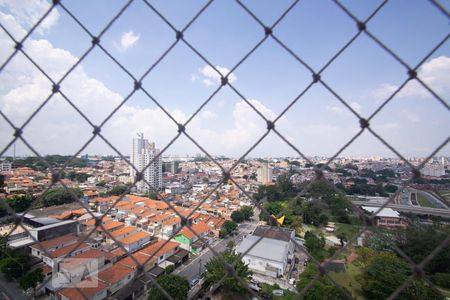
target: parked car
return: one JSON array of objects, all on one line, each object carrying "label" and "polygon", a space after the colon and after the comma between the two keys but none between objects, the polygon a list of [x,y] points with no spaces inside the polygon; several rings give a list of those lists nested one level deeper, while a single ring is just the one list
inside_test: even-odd
[{"label": "parked car", "polygon": [[194,287],[199,281],[199,279],[197,278],[195,278],[191,280],[190,285],[192,287]]}]

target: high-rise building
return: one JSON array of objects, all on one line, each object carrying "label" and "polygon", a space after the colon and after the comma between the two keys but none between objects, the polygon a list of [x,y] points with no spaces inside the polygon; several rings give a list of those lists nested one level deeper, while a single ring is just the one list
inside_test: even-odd
[{"label": "high-rise building", "polygon": [[[159,154],[160,150],[155,148],[155,143],[149,143],[147,139],[144,139],[144,133],[138,133],[138,137],[133,139],[131,155],[130,161],[136,168],[140,172]],[[143,170],[143,178],[146,180],[142,180],[137,183],[137,188],[138,192],[153,192],[155,189],[159,191],[162,187],[162,157],[160,156],[152,162],[147,169]],[[130,176],[136,176],[136,172],[134,168],[130,167]],[[148,184],[145,182],[147,180]]]},{"label": "high-rise building", "polygon": [[273,168],[269,167],[268,163],[263,163],[261,167],[257,169],[257,181],[263,184],[265,184],[269,182],[272,182],[272,169]]}]

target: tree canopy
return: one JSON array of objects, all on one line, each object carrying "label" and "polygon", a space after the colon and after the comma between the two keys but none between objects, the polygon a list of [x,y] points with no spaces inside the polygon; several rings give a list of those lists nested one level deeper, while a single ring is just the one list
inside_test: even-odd
[{"label": "tree canopy", "polygon": [[[62,187],[60,188],[55,188],[48,191],[44,194],[42,199],[43,205],[47,207],[48,206],[58,205],[75,202],[79,198],[83,197],[83,193],[80,189],[76,188],[69,188],[67,189]],[[76,196],[77,198],[74,197]]]},{"label": "tree canopy", "polygon": [[[182,300],[186,299],[190,288],[188,280],[186,278],[173,274],[165,274],[157,279],[157,283],[175,300]],[[162,300],[167,299],[162,292],[156,287],[152,287],[149,292],[148,300]]]},{"label": "tree canopy", "polygon": [[[221,259],[217,257],[213,257],[207,262],[205,266],[206,270],[205,277],[207,284],[212,285],[220,281],[228,272]],[[251,277],[252,273],[240,258],[238,253],[231,249],[228,249],[221,253],[225,261],[229,264],[233,265],[237,275],[244,281],[249,281]],[[236,278],[232,276],[228,276],[222,283],[221,287],[227,290],[240,293],[246,293],[247,291]]]},{"label": "tree canopy", "polygon": [[[363,294],[369,299],[386,299],[405,281],[412,272],[410,265],[405,261],[394,254],[390,252],[379,252],[370,258],[368,265],[363,270],[359,279],[362,287]],[[400,293],[397,299],[442,299],[442,296],[434,292],[423,280],[415,279],[411,284]]]},{"label": "tree canopy", "polygon": [[[323,299],[327,299],[340,300],[347,299],[340,289],[326,279],[323,277],[315,282],[306,292],[301,299],[310,300]],[[314,263],[310,263],[306,268],[301,274],[297,283],[296,288],[300,293],[309,283],[312,280],[317,276],[318,272],[318,268]]]}]

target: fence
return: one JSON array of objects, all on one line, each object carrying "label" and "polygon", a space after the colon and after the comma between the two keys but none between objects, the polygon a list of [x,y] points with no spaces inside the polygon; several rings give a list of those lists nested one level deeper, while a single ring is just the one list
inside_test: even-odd
[{"label": "fence", "polygon": [[[210,6],[213,0],[207,2],[184,27],[178,28],[161,12],[147,0],[142,0],[148,8],[148,12],[155,14],[173,31],[173,41],[167,49],[147,70],[141,77],[136,77],[123,65],[102,45],[102,37],[130,6],[133,0],[128,1],[99,33],[92,33],[76,15],[67,8],[64,1],[54,0],[50,7],[29,30],[22,39],[17,40],[4,24],[0,24],[1,29],[8,35],[15,45],[6,61],[1,63],[0,73],[19,52],[46,77],[52,86],[48,96],[23,124],[14,124],[4,112],[0,111],[1,116],[15,130],[12,139],[0,153],[1,157],[18,140],[22,141],[47,167],[52,173],[52,183],[45,189],[45,193],[57,184],[61,184],[67,189],[60,176],[70,162],[66,162],[61,169],[55,170],[22,135],[31,122],[55,95],[60,95],[91,127],[93,136],[72,156],[72,160],[81,153],[96,138],[100,138],[137,172],[133,183],[100,218],[96,218],[84,203],[80,201],[76,195],[72,194],[73,198],[92,215],[96,222],[96,226],[89,234],[93,233],[97,227],[102,228],[111,239],[116,240],[103,226],[101,221],[114,207],[140,180],[145,180],[142,174],[102,133],[103,126],[137,91],[141,91],[173,121],[177,129],[173,138],[147,166],[164,154],[182,134],[199,148],[223,173],[222,179],[195,208],[187,217],[182,216],[164,196],[158,194],[158,198],[165,202],[173,212],[181,218],[183,227],[187,227],[195,234],[187,220],[225,183],[230,181],[262,211],[266,211],[259,201],[253,201],[252,195],[237,182],[231,174],[241,161],[272,132],[278,136],[301,157],[313,165],[316,176],[310,185],[319,181],[327,184],[333,189],[337,189],[324,178],[323,170],[366,130],[393,152],[412,169],[412,177],[402,185],[407,186],[415,179],[420,178],[420,171],[429,160],[448,143],[448,137],[418,166],[413,165],[380,135],[372,129],[370,123],[405,86],[409,81],[415,81],[430,93],[448,111],[448,103],[423,80],[418,76],[418,69],[442,46],[448,41],[449,34],[445,35],[423,58],[417,65],[411,66],[371,31],[369,22],[384,8],[388,1],[382,1],[365,20],[358,19],[345,5],[338,1],[333,1],[336,5],[336,9],[342,10],[354,24],[357,29],[356,33],[320,69],[315,69],[297,53],[286,45],[277,35],[277,27],[294,7],[301,6],[301,1],[294,1],[279,17],[273,24],[266,24],[247,6],[241,0],[236,0],[237,5],[259,25],[265,35],[230,70],[227,75],[223,75],[212,62],[185,37],[185,33]],[[360,130],[337,151],[320,169],[277,129],[277,123],[314,85],[320,85],[331,93],[354,117],[355,122],[359,122]],[[404,68],[405,76],[403,83],[391,93],[371,115],[365,118],[328,84],[322,75],[354,42],[363,35],[374,42]],[[270,38],[297,61],[299,66],[308,69],[312,77],[309,83],[274,120],[268,119],[235,87],[228,76],[241,66],[263,44]],[[189,133],[189,124],[217,94],[225,85],[229,88],[266,122],[266,131],[252,146],[235,161],[231,168],[226,169],[199,143]],[[184,123],[179,123],[150,92],[142,84],[143,80],[155,69],[178,44],[184,44],[197,56],[220,76],[221,83]],[[96,47],[135,82],[129,92],[118,106],[99,124],[93,123],[64,92],[60,87],[62,83],[76,67],[82,63]],[[52,79],[28,53],[24,43],[30,36],[46,19],[54,9],[65,11],[86,34],[86,39],[90,39],[91,45],[58,81]],[[309,254],[296,240],[292,240],[298,250],[303,252],[318,266],[320,273],[299,292],[298,297],[302,296],[319,280],[324,277],[337,286],[343,294],[352,300],[352,296],[331,277],[326,269],[328,263],[342,253],[366,230],[374,231],[373,216],[364,215],[356,206],[349,202],[355,213],[365,220],[363,228],[329,259],[321,263]],[[390,299],[396,298],[416,278],[423,278],[436,292],[440,293],[422,270],[432,258],[449,244],[450,237],[448,237],[422,261],[418,264],[411,259],[393,243],[392,248],[409,262],[413,273],[390,295]],[[235,268],[236,262],[231,264],[226,262],[221,254],[208,244],[208,249],[226,265],[227,274],[207,293],[206,297],[215,292],[228,276],[232,276],[254,296],[260,298],[248,285],[246,281],[238,276]],[[20,226],[31,236],[27,228],[22,225],[23,216],[17,216],[9,205],[2,199],[2,204],[11,216],[16,216],[14,229]],[[437,1],[430,0],[430,4],[449,20],[450,16],[446,8]],[[173,299],[153,278],[152,283],[166,298]],[[135,257],[129,255],[140,266],[139,274],[147,273]],[[253,246],[239,256],[242,257],[261,241],[262,235]],[[395,195],[380,207],[379,211],[393,201]],[[305,187],[300,195],[307,193],[310,187]],[[82,290],[77,289],[85,298],[89,298]],[[120,241],[115,242],[127,253]],[[80,245],[89,235],[79,241]],[[164,246],[163,244],[148,260]],[[47,284],[49,278],[40,285]],[[276,217],[283,216],[282,212]],[[204,242],[203,237],[198,238]]]}]

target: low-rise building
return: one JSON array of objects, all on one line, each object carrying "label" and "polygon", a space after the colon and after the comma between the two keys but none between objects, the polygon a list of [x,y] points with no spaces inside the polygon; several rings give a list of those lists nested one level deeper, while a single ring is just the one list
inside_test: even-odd
[{"label": "low-rise building", "polygon": [[252,234],[245,237],[242,242],[238,245],[237,250],[238,253],[246,253],[242,259],[245,264],[248,264],[249,269],[254,272],[262,275],[276,278],[285,274],[288,269],[289,263],[294,256],[294,252],[295,246],[292,239],[295,237],[295,231],[291,229],[267,226],[258,226]]},{"label": "low-rise building", "polygon": [[406,228],[407,224],[406,223],[403,219],[398,212],[390,208],[382,208],[378,213],[379,207],[377,207],[363,206],[362,208],[367,211],[371,213],[376,213],[375,220],[376,218],[376,225],[378,226],[390,228]]},{"label": "low-rise building", "polygon": [[175,240],[181,243],[181,247],[192,252],[193,253],[197,253],[204,249],[208,243],[210,243],[212,239],[209,235],[210,233],[210,227],[205,223],[201,222],[191,226],[192,230],[190,228],[186,227],[183,228],[180,233],[175,236]]},{"label": "low-rise building", "polygon": [[121,239],[119,241],[127,251],[131,252],[137,250],[150,241],[151,237],[152,236],[148,233],[143,231],[141,231]]}]

